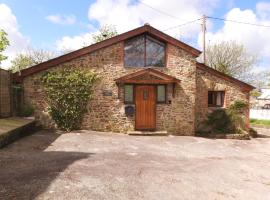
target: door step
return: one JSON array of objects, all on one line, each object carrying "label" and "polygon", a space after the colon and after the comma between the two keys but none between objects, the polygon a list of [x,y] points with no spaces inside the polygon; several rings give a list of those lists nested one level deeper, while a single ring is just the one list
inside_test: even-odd
[{"label": "door step", "polygon": [[135,135],[146,136],[166,136],[168,135],[167,131],[128,131],[127,133],[128,135],[132,135],[137,136]]}]

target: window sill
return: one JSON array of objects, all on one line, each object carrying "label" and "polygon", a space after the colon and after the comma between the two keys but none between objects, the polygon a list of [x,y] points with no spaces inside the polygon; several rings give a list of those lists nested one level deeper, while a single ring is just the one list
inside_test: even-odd
[{"label": "window sill", "polygon": [[124,102],[125,105],[134,105],[136,103],[132,102]]},{"label": "window sill", "polygon": [[224,107],[212,106],[208,106],[208,109],[214,110],[223,109],[227,109],[223,106]]},{"label": "window sill", "polygon": [[170,103],[164,102],[156,102],[156,104],[168,104]]}]

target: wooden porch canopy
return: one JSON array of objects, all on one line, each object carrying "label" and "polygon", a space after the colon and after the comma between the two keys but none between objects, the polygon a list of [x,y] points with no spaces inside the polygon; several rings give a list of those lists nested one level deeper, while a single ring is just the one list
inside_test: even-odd
[{"label": "wooden porch canopy", "polygon": [[121,77],[117,79],[115,79],[115,82],[118,84],[175,84],[180,82],[180,80],[172,76],[166,74],[154,69],[148,68],[147,68]]}]

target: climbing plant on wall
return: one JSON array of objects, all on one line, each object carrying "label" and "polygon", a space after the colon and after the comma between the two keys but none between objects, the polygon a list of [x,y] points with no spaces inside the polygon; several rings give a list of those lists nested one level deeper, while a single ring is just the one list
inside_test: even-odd
[{"label": "climbing plant on wall", "polygon": [[91,97],[92,92],[91,88],[97,79],[97,74],[92,71],[79,69],[73,66],[67,66],[63,69],[61,69],[44,73],[41,79],[47,96],[48,105],[49,105],[48,111],[52,118],[60,129],[67,131],[69,131],[80,128],[83,116],[86,111],[86,107],[88,102]]}]

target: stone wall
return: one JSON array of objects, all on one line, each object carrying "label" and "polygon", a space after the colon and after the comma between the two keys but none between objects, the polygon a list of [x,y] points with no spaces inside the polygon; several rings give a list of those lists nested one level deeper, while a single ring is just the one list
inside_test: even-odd
[{"label": "stone wall", "polygon": [[[207,118],[208,113],[210,113],[213,109],[217,109],[215,108],[209,108],[208,105],[208,91],[225,91],[224,108],[226,108],[230,106],[235,100],[242,100],[248,102],[249,102],[249,92],[242,87],[240,85],[224,79],[220,78],[201,69],[197,69],[197,88],[196,111],[196,130],[199,131],[202,127],[204,122]],[[246,123],[248,127],[249,125],[249,108],[247,108],[245,113],[246,117]]]},{"label": "stone wall", "polygon": [[0,117],[7,117],[11,116],[11,76],[10,72],[2,69],[0,69]]},{"label": "stone wall", "polygon": [[[124,112],[123,93],[123,87],[120,88],[120,98],[118,98],[118,88],[114,80],[124,75],[143,69],[144,68],[125,68],[123,62],[123,41],[108,47],[104,48],[55,67],[49,70],[54,70],[68,66],[79,67],[95,71],[99,74],[100,78],[99,82],[95,84],[93,96],[87,107],[87,112],[83,120],[82,128],[87,129],[103,131],[125,132],[134,129],[135,124],[134,117],[127,117]],[[167,68],[154,68],[181,80],[180,84],[176,86],[175,98],[172,97],[172,86],[168,86],[168,99],[172,104],[157,104],[157,130],[166,130],[170,133],[182,135],[193,135],[195,128],[195,111],[196,77],[196,62],[193,56],[175,46],[167,45]],[[46,112],[47,105],[45,95],[41,86],[40,78],[43,72],[39,72],[25,78],[23,82],[24,90],[24,97],[26,102],[32,104],[35,108],[35,114],[40,123],[47,127],[53,127],[54,125]],[[108,90],[112,91],[112,96],[103,96],[103,90]]]}]

